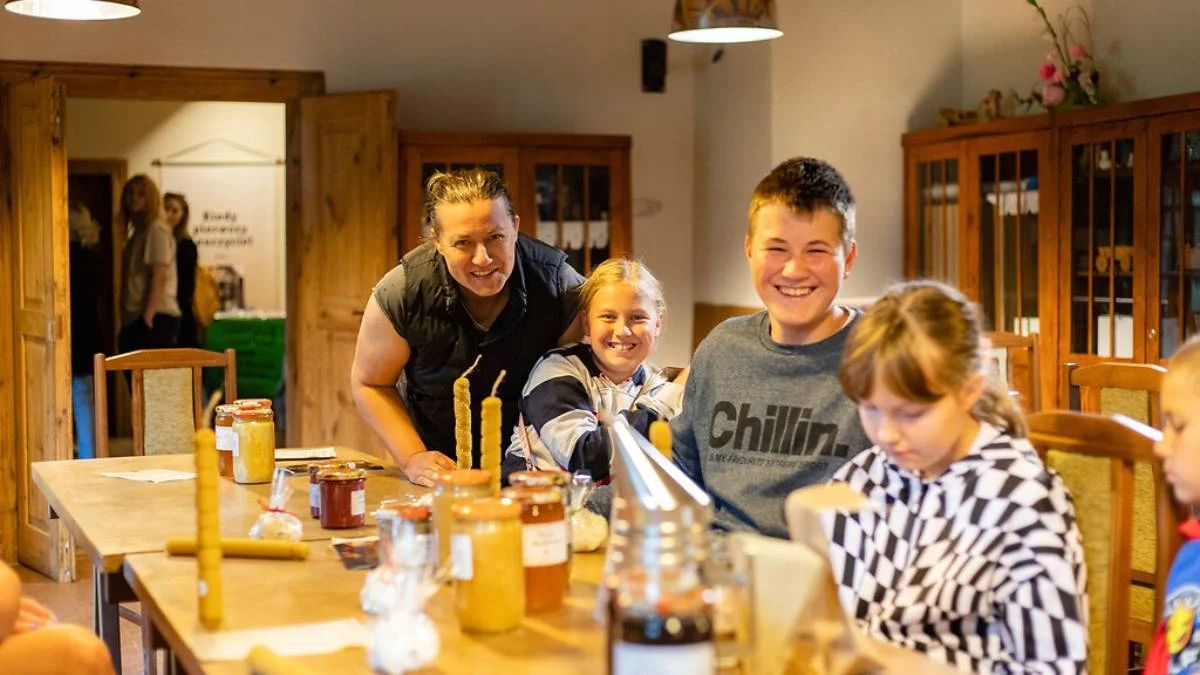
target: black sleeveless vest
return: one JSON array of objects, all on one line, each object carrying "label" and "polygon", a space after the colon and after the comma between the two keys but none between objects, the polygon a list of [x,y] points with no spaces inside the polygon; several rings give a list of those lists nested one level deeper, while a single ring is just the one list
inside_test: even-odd
[{"label": "black sleeveless vest", "polygon": [[403,302],[406,330],[411,355],[405,369],[406,386],[403,394],[421,439],[429,450],[440,451],[453,459],[455,455],[453,396],[453,382],[482,354],[479,365],[469,377],[471,394],[473,465],[479,467],[480,406],[501,370],[507,371],[497,395],[502,399],[502,452],[508,446],[518,417],[517,403],[532,368],[544,353],[554,347],[575,313],[574,288],[563,288],[563,267],[567,265],[564,253],[535,239],[519,235],[513,271],[508,280],[510,299],[486,334],[478,330],[460,302],[458,285],[450,275],[445,262],[431,241],[421,245],[403,257],[406,281]]}]

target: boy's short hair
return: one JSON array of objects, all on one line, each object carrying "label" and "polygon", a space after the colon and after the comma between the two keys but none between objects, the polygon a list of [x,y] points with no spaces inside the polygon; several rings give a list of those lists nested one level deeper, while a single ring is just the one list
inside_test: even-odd
[{"label": "boy's short hair", "polygon": [[1181,374],[1191,380],[1196,391],[1200,393],[1200,333],[1190,337],[1174,354],[1168,362],[1168,376]]},{"label": "boy's short hair", "polygon": [[849,186],[843,176],[830,164],[822,160],[809,157],[796,157],[787,160],[777,166],[757,184],[751,200],[748,215],[748,236],[753,237],[756,217],[759,211],[768,204],[779,203],[797,213],[810,214],[821,207],[827,209],[839,217],[842,245],[848,248],[855,238],[855,220],[856,204]]}]

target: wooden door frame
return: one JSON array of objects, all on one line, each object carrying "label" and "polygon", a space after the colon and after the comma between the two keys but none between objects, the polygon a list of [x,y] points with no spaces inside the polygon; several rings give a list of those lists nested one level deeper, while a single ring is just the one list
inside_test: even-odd
[{"label": "wooden door frame", "polygon": [[[295,286],[298,270],[294,264],[301,226],[300,215],[300,157],[299,130],[300,98],[326,93],[323,72],[205,68],[0,60],[0,93],[9,85],[51,75],[62,83],[69,97],[153,101],[197,101],[272,102],[285,104],[286,152],[287,161],[285,178],[287,282],[289,288]],[[0,422],[0,494],[6,495],[0,506],[0,532],[15,532],[18,524],[15,499],[17,474],[15,443],[15,425],[8,418],[14,409],[16,390],[11,378],[14,332],[12,313],[4,312],[0,318],[0,403]],[[285,382],[289,396],[295,398],[293,365],[295,340],[294,322],[288,321],[285,335]],[[9,160],[6,154],[0,158],[0,197],[7,198],[10,187]],[[0,536],[0,559],[16,561],[16,541]],[[0,245],[0,269],[12,269],[7,245]],[[287,314],[295,316],[295,295],[288,293]],[[287,434],[291,435],[296,428],[296,416],[288,418]]]}]

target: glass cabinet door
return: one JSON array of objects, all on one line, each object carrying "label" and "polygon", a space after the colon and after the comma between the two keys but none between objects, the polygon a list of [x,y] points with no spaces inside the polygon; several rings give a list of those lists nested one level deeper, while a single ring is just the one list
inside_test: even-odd
[{"label": "glass cabinet door", "polygon": [[529,159],[536,188],[534,213],[524,217],[533,219],[532,223],[522,222],[522,229],[531,233],[539,239],[564,251],[571,265],[585,276],[596,266],[613,255],[611,238],[613,205],[612,170],[605,155],[589,158],[582,153],[560,153],[543,150]]},{"label": "glass cabinet door", "polygon": [[995,330],[1027,335],[1039,333],[1038,274],[1039,195],[1038,174],[1039,151],[1034,149],[979,154],[977,162],[979,182],[978,207],[978,301],[987,318],[987,325]]},{"label": "glass cabinet door", "polygon": [[1138,134],[1127,132],[1100,137],[1094,131],[1088,138],[1068,139],[1065,174],[1069,176],[1066,220],[1069,224],[1066,272],[1068,276],[1070,300],[1067,304],[1066,343],[1070,354],[1115,359],[1141,359],[1144,347],[1143,332],[1145,310],[1144,293],[1144,256],[1134,247],[1142,241],[1143,193],[1135,182],[1136,171],[1141,171],[1143,155]]},{"label": "glass cabinet door", "polygon": [[1157,228],[1150,239],[1157,239],[1158,255],[1157,273],[1152,276],[1150,297],[1157,299],[1151,321],[1151,344],[1157,338],[1157,359],[1169,359],[1188,337],[1200,332],[1200,229],[1196,226],[1200,215],[1200,117],[1194,116],[1180,124],[1171,124],[1176,130],[1164,130],[1153,135],[1156,145],[1151,151],[1154,170],[1152,182],[1157,184],[1157,190],[1151,190],[1151,199],[1157,200],[1151,224]]},{"label": "glass cabinet door", "polygon": [[959,162],[958,158],[940,158],[927,160],[917,160],[915,166],[916,191],[915,204],[916,214],[909,213],[915,224],[915,251],[910,249],[910,257],[915,259],[915,269],[909,269],[909,276],[933,278],[958,286],[960,282],[960,255]]}]

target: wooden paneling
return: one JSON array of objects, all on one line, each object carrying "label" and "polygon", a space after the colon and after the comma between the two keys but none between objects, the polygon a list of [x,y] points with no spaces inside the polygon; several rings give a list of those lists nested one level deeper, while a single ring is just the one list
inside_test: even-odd
[{"label": "wooden paneling", "polygon": [[9,86],[7,101],[7,138],[11,153],[11,165],[21,169],[12,173],[9,194],[12,201],[11,226],[13,265],[4,271],[14,274],[9,296],[14,319],[15,438],[19,560],[51,578],[68,579],[74,577],[74,554],[69,537],[59,523],[49,520],[46,501],[30,480],[30,463],[71,457],[72,449],[70,397],[68,225],[67,220],[67,170],[63,116],[65,98],[62,86],[49,77]]},{"label": "wooden paneling", "polygon": [[299,226],[290,230],[294,284],[289,290],[289,323],[296,324],[293,386],[289,387],[292,417],[299,436],[288,442],[311,445],[346,443],[379,455],[383,445],[358,414],[350,392],[350,367],[363,308],[375,283],[394,265],[400,252],[396,234],[397,143],[393,120],[396,94],[391,92],[332,95],[301,100],[301,216]]},{"label": "wooden paneling", "polygon": [[751,314],[761,310],[761,307],[710,304],[704,303],[695,303],[693,314],[693,351],[714,327],[729,318]]},{"label": "wooden paneling", "polygon": [[286,102],[305,96],[317,95],[324,91],[324,74],[318,72],[196,68],[81,63],[14,61],[0,60],[0,83],[11,84],[28,81],[39,77],[52,76],[65,86],[72,97],[119,99],[194,101]]}]

